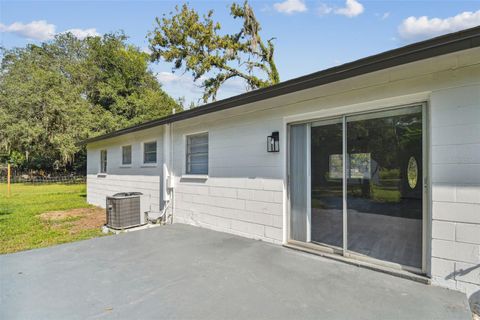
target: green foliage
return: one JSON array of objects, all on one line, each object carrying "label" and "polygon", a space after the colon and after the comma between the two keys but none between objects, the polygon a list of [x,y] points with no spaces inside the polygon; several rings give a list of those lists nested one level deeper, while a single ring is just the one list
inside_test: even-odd
[{"label": "green foliage", "polygon": [[25,155],[17,151],[12,151],[9,156],[8,162],[15,167],[20,167],[25,163],[26,159]]},{"label": "green foliage", "polygon": [[[174,108],[178,108],[178,104],[162,90],[154,75],[148,68],[149,56],[138,49],[126,43],[127,37],[122,34],[108,34],[102,37],[91,37],[81,40],[70,34],[57,35],[54,40],[37,45],[30,44],[23,48],[4,50],[0,73],[0,149],[5,150],[12,156],[15,152],[23,154],[26,159],[20,164],[25,169],[37,169],[55,170],[76,167],[84,168],[84,151],[76,143],[90,136],[101,134],[170,114]],[[81,163],[75,162],[76,158],[81,159]]]},{"label": "green foliage", "polygon": [[401,192],[398,190],[390,189],[373,184],[370,187],[370,191],[372,200],[376,202],[387,203],[396,203],[400,202],[401,198]]},{"label": "green foliage", "polygon": [[13,252],[90,238],[101,235],[100,228],[88,228],[75,233],[71,232],[68,223],[64,223],[55,227],[40,219],[39,214],[49,211],[54,211],[90,207],[85,201],[85,195],[86,189],[84,184],[76,185],[62,185],[58,184],[46,185],[12,184],[12,196],[8,198],[6,196],[7,189],[6,184],[0,184],[0,254]]},{"label": "green foliage", "polygon": [[[150,48],[152,52],[152,60],[157,61],[161,59],[174,63],[174,69],[183,69],[192,73],[194,80],[204,79],[201,85],[204,89],[203,99],[205,103],[210,99],[215,100],[218,90],[227,80],[237,77],[243,79],[249,89],[261,88],[280,82],[279,74],[274,61],[274,49],[273,38],[263,42],[260,36],[261,27],[248,3],[244,1],[244,5],[233,3],[230,8],[230,13],[233,18],[243,20],[243,25],[238,33],[220,35],[221,25],[213,20],[213,10],[201,17],[195,10],[190,8],[185,3],[181,8],[177,6],[175,14],[165,15],[161,18],[156,18],[156,27],[149,35]],[[256,73],[262,73],[265,77],[258,77]]]},{"label": "green foliage", "polygon": [[380,168],[379,175],[380,179],[385,180],[389,179],[389,180],[393,179],[395,180],[400,179],[401,175],[400,174],[400,169],[398,168],[388,169],[384,168]]}]

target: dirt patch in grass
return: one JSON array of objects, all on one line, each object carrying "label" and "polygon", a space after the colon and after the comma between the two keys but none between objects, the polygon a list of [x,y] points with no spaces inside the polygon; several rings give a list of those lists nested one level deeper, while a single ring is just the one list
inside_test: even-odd
[{"label": "dirt patch in grass", "polygon": [[69,210],[45,212],[39,216],[41,220],[51,225],[51,227],[61,229],[67,229],[71,234],[75,234],[85,230],[100,228],[105,224],[105,209],[97,207],[90,207],[88,208],[78,208]]}]

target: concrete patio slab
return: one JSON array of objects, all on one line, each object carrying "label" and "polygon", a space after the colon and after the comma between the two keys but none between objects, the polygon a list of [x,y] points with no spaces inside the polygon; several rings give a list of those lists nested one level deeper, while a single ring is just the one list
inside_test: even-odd
[{"label": "concrete patio slab", "polygon": [[232,235],[179,224],[18,253],[0,256],[0,319],[95,319],[99,318],[150,319],[396,319],[471,319],[466,296],[460,293],[419,283],[281,247]]}]

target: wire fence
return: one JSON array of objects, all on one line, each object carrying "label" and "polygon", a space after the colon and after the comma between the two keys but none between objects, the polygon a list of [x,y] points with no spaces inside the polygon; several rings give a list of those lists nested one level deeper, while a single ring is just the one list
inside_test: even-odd
[{"label": "wire fence", "polygon": [[[15,183],[39,184],[52,184],[56,183],[67,184],[81,184],[86,182],[86,176],[77,175],[55,176],[40,176],[18,175],[13,175],[10,180],[12,184]],[[7,176],[0,176],[0,183],[7,183]]]}]

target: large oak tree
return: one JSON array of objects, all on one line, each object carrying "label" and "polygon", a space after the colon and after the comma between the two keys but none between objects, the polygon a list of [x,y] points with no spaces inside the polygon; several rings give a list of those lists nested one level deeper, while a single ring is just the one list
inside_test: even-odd
[{"label": "large oak tree", "polygon": [[152,61],[164,60],[174,64],[173,70],[182,69],[192,74],[195,81],[200,80],[204,91],[202,101],[215,100],[219,89],[228,80],[234,78],[241,78],[246,84],[248,89],[257,89],[275,84],[280,81],[279,74],[274,59],[274,48],[273,39],[263,40],[260,35],[261,27],[255,16],[252,7],[245,1],[242,6],[234,2],[230,8],[230,13],[233,18],[242,20],[242,24],[238,32],[231,34],[223,34],[220,23],[213,20],[213,10],[202,16],[186,4],[180,7],[177,6],[175,12],[156,19],[156,26],[153,31],[149,33],[149,41],[152,52]]}]

